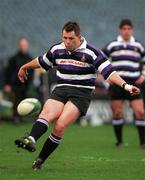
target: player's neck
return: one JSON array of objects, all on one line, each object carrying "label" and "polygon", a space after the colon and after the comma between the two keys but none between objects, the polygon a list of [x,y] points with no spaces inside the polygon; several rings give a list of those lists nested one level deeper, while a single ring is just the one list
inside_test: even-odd
[{"label": "player's neck", "polygon": [[122,40],[125,42],[129,42],[131,39],[131,37],[127,37],[126,39],[126,37],[122,37]]}]

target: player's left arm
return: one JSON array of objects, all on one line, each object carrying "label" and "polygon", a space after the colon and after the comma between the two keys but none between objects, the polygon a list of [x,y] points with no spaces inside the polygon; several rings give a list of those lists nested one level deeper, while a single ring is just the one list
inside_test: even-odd
[{"label": "player's left arm", "polygon": [[136,95],[140,93],[140,89],[137,87],[126,83],[119,75],[115,70],[113,73],[111,73],[107,80],[109,80],[107,81],[117,85],[121,87],[125,90],[127,91],[132,95]]},{"label": "player's left arm", "polygon": [[97,58],[94,60],[94,64],[95,66],[103,76],[109,83],[115,84],[121,87],[125,90],[129,92],[132,95],[136,95],[140,93],[140,89],[135,86],[127,84],[119,75],[116,71],[115,72],[110,62],[107,57],[106,57],[102,51],[99,51],[98,54]]}]

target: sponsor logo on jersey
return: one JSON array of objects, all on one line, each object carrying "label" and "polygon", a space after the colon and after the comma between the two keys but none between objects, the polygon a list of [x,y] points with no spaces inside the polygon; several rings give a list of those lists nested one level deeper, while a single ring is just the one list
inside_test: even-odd
[{"label": "sponsor logo on jersey", "polygon": [[67,64],[74,65],[82,67],[85,67],[85,63],[83,62],[73,60],[69,59],[65,60],[61,60],[60,59],[59,64],[65,64],[69,65]]}]

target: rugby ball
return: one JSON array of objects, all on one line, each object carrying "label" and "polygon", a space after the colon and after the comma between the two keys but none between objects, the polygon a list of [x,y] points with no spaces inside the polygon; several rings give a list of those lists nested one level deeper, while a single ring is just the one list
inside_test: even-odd
[{"label": "rugby ball", "polygon": [[38,115],[41,109],[41,104],[39,100],[35,98],[27,98],[23,100],[18,104],[17,109],[17,111],[20,116],[34,116]]}]

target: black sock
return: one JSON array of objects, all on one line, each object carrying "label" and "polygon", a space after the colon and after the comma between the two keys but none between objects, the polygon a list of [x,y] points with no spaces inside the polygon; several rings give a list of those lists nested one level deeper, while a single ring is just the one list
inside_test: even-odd
[{"label": "black sock", "polygon": [[46,140],[40,153],[38,157],[41,159],[42,159],[43,163],[48,157],[49,155],[50,157],[50,155],[58,146],[61,140],[61,138],[54,135],[55,134],[50,134],[49,138]]},{"label": "black sock", "polygon": [[31,131],[29,136],[32,136],[35,140],[36,141],[47,131],[48,127],[48,122],[46,120],[42,119],[38,119],[34,124]]},{"label": "black sock", "polygon": [[123,142],[122,132],[123,128],[123,121],[124,123],[123,119],[115,119],[117,120],[113,120],[112,122],[114,129],[115,136],[117,141],[116,144],[117,145]]},{"label": "black sock", "polygon": [[137,120],[135,121],[136,125],[138,131],[140,144],[145,144],[145,120]]}]

